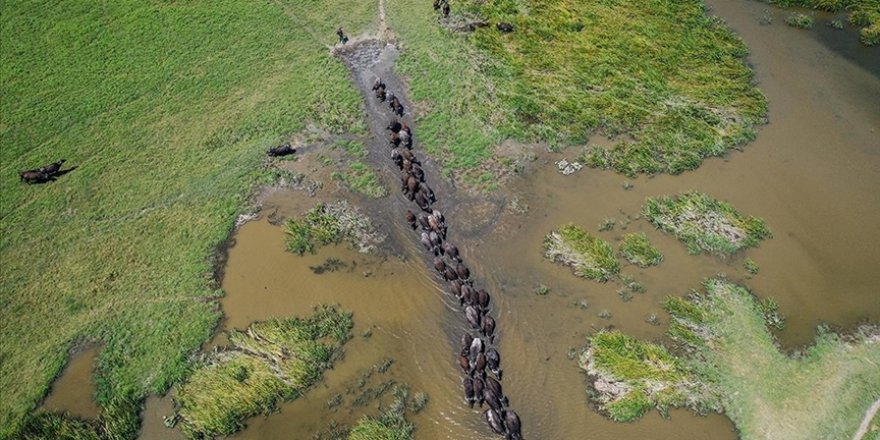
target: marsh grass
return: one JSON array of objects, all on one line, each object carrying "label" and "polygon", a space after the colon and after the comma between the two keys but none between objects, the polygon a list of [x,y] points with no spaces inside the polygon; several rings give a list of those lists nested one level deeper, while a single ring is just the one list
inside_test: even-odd
[{"label": "marsh grass", "polygon": [[20,440],[48,440],[53,439],[74,440],[98,440],[102,439],[98,426],[93,422],[82,421],[75,418],[64,415],[51,413],[38,413],[28,416],[23,425],[22,429],[17,435]]},{"label": "marsh grass", "polygon": [[390,389],[395,398],[379,416],[363,416],[348,434],[348,440],[411,440],[416,426],[406,419],[406,413],[411,412],[418,413],[428,403],[427,394],[423,393],[417,393],[410,399],[409,394],[409,389],[404,385],[397,384]]},{"label": "marsh grass", "polygon": [[[102,429],[115,439],[137,436],[141,401],[149,393],[162,393],[187,375],[189,357],[210,336],[220,316],[212,299],[221,295],[214,284],[212,254],[225,241],[253,186],[263,181],[265,151],[312,122],[336,133],[364,130],[361,97],[348,80],[349,71],[326,50],[338,25],[357,32],[372,27],[377,3],[325,0],[322,5],[284,0],[260,3],[219,0],[210,2],[4,2],[0,23],[4,35],[0,40],[0,187],[0,304],[0,390],[0,438],[12,437],[62,368],[69,348],[80,339],[98,340],[104,344],[96,379]],[[22,185],[16,172],[61,159],[78,168],[50,185]]]},{"label": "marsh grass", "polygon": [[801,13],[796,12],[791,14],[786,18],[785,22],[790,26],[797,27],[803,29],[811,29],[814,23],[814,19],[811,16]]},{"label": "marsh grass", "polygon": [[289,251],[302,255],[306,253],[315,253],[318,247],[347,241],[351,246],[365,253],[376,251],[377,245],[384,240],[384,236],[377,231],[370,220],[356,208],[343,201],[338,201],[329,204],[321,203],[312,208],[302,218],[290,218],[285,224],[284,229],[287,235],[287,247]]},{"label": "marsh grass", "polygon": [[650,242],[646,234],[640,232],[636,233],[625,234],[622,239],[619,249],[621,254],[626,260],[643,268],[651,266],[657,265],[662,261],[663,257],[662,253],[654,246]]},{"label": "marsh grass", "polygon": [[351,314],[332,307],[320,307],[308,318],[276,319],[251,324],[245,331],[231,330],[228,335],[231,346],[224,350],[209,355],[180,388],[175,399],[180,408],[178,412],[183,432],[190,438],[200,438],[231,434],[241,429],[245,418],[259,414],[267,414],[275,410],[280,402],[298,397],[321,378],[322,371],[332,366],[332,362],[341,351],[341,347],[350,337],[353,324]]},{"label": "marsh grass", "polygon": [[880,327],[867,325],[845,338],[820,326],[815,343],[791,354],[781,353],[767,326],[778,327],[782,320],[775,302],[770,299],[760,300],[746,289],[720,278],[705,281],[705,292],[694,291],[686,297],[668,297],[663,306],[672,317],[667,334],[686,349],[683,356],[674,356],[661,346],[637,340],[614,331],[603,331],[591,337],[580,363],[590,376],[590,398],[615,420],[632,421],[652,407],[684,406],[699,412],[718,411],[730,416],[743,440],[774,438],[850,438],[880,389]]},{"label": "marsh grass", "polygon": [[609,243],[588,233],[583,229],[573,224],[566,224],[549,233],[545,238],[543,244],[546,258],[558,263],[570,266],[576,275],[602,282],[612,280],[620,271],[619,262],[615,259],[613,249]]},{"label": "marsh grass", "polygon": [[657,227],[673,235],[686,244],[689,252],[693,254],[704,252],[725,255],[730,255],[744,248],[757,246],[760,240],[771,238],[772,233],[761,218],[742,215],[728,203],[717,200],[703,193],[692,191],[673,197],[664,196],[647,199],[643,211],[644,215]]},{"label": "marsh grass", "polygon": [[[854,26],[863,27],[860,31],[860,41],[867,46],[880,44],[880,0],[764,0],[785,7],[797,6],[814,9],[835,12],[845,10],[849,12],[849,23]],[[834,28],[838,28],[837,24],[833,24]],[[841,22],[839,28],[843,27]]]}]

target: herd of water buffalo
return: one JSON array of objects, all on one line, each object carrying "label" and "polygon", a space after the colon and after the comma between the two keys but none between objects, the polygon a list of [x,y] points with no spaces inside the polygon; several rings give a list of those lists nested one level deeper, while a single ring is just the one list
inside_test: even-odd
[{"label": "herd of water buffalo", "polygon": [[19,173],[21,181],[30,184],[43,183],[56,180],[56,178],[70,171],[61,169],[66,160],[62,159],[58,161],[35,169],[23,171]]},{"label": "herd of water buffalo", "polygon": [[448,283],[448,292],[459,302],[471,330],[461,336],[461,347],[457,355],[459,364],[465,376],[463,380],[464,396],[470,407],[488,405],[484,413],[486,421],[494,432],[511,440],[522,440],[521,421],[516,412],[510,409],[508,399],[503,393],[500,382],[502,375],[500,355],[494,345],[496,322],[489,312],[490,294],[484,289],[475,288],[473,279],[456,246],[447,241],[447,231],[446,220],[441,212],[432,206],[437,200],[433,190],[427,185],[420,161],[413,155],[413,134],[411,128],[397,119],[405,113],[400,102],[387,88],[383,81],[377,78],[371,88],[380,102],[387,102],[393,114],[392,119],[386,127],[390,134],[391,159],[401,172],[401,191],[411,201],[415,202],[419,209],[418,215],[411,210],[406,210],[406,220],[409,226],[420,234],[420,242],[433,258],[433,266],[441,279]]}]

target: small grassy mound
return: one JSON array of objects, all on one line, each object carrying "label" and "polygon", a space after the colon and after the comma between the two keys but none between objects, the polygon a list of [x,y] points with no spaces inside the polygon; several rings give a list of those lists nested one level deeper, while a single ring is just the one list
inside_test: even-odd
[{"label": "small grassy mound", "polygon": [[350,158],[346,167],[345,171],[333,173],[334,178],[341,180],[351,190],[372,198],[381,198],[388,195],[388,191],[386,187],[379,178],[375,171],[361,161],[367,156],[367,151],[362,143],[354,140],[343,140],[336,141],[335,146],[343,149]]},{"label": "small grassy mound", "polygon": [[603,282],[610,280],[618,274],[620,269],[618,261],[615,259],[613,249],[609,243],[590,234],[581,228],[573,224],[566,224],[549,233],[545,238],[544,243],[545,257],[555,262],[569,266],[577,276],[588,278]]},{"label": "small grassy mound", "polygon": [[640,341],[616,331],[601,331],[590,338],[589,347],[581,356],[580,364],[590,377],[593,398],[597,401],[600,409],[615,421],[628,421],[636,419],[653,407],[664,413],[671,407],[680,407],[698,404],[704,406],[706,402],[712,400],[711,395],[683,364],[681,360],[672,355],[662,346]]},{"label": "small grassy mound", "polygon": [[403,417],[387,412],[378,417],[371,417],[367,416],[361,419],[349,433],[348,440],[409,440],[413,438],[414,425]]},{"label": "small grassy mound", "polygon": [[676,197],[668,197],[648,198],[644,208],[644,214],[656,226],[685,242],[689,251],[694,254],[702,252],[721,254],[731,254],[743,248],[756,246],[760,240],[773,237],[771,232],[760,218],[743,216],[729,204],[715,199],[703,193],[694,191],[681,194]]},{"label": "small grassy mound", "polygon": [[245,332],[234,330],[228,333],[231,345],[228,349],[212,354],[204,362],[180,388],[176,398],[183,430],[191,439],[231,434],[241,429],[245,418],[259,414],[269,414],[282,401],[296,398],[320,379],[322,371],[331,367],[333,360],[349,337],[353,325],[351,315],[331,307],[321,307],[308,319],[276,319],[252,324]]},{"label": "small grassy mound", "polygon": [[788,25],[799,28],[804,29],[811,29],[814,23],[814,19],[810,16],[802,13],[792,13],[787,17],[785,21]]},{"label": "small grassy mound", "polygon": [[615,420],[634,420],[650,407],[683,406],[702,412],[709,410],[722,412],[732,419],[743,439],[779,439],[850,438],[880,390],[880,326],[864,326],[855,334],[843,337],[821,327],[815,343],[792,355],[780,352],[767,326],[781,326],[781,320],[771,300],[760,301],[746,289],[719,278],[706,280],[705,293],[693,292],[687,298],[673,297],[666,300],[665,307],[672,317],[668,334],[685,348],[686,356],[674,357],[661,347],[632,339],[615,332],[601,332],[593,336],[580,364],[590,373],[592,399]]},{"label": "small grassy mound", "polygon": [[620,245],[620,253],[626,260],[643,268],[659,264],[662,260],[663,256],[661,252],[654,246],[650,242],[645,234],[640,232],[636,233],[625,234]]},{"label": "small grassy mound", "polygon": [[384,240],[383,236],[376,231],[369,218],[343,200],[327,204],[319,204],[312,208],[300,219],[289,219],[285,225],[285,231],[288,235],[287,246],[289,251],[302,255],[307,252],[316,253],[317,247],[330,244],[337,244],[345,240],[362,252],[372,252],[376,250],[376,245]]},{"label": "small grassy mound", "polygon": [[101,440],[102,438],[97,427],[92,423],[79,420],[75,418],[60,414],[50,413],[37,413],[27,418],[21,430],[16,437],[22,440]]}]

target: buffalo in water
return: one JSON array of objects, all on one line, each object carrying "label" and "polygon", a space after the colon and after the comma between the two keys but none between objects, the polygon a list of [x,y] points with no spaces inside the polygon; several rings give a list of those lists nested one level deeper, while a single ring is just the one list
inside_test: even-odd
[{"label": "buffalo in water", "polygon": [[458,361],[459,361],[459,365],[462,370],[465,374],[469,374],[470,372],[470,363],[468,357],[464,355],[460,355]]},{"label": "buffalo in water", "polygon": [[462,263],[458,263],[455,269],[460,279],[466,280],[470,277],[470,273],[468,268],[464,265]]},{"label": "buffalo in water", "polygon": [[404,112],[404,109],[398,98],[395,96],[391,96],[389,99],[389,106],[393,112],[399,116],[403,116]]},{"label": "buffalo in water", "polygon": [[487,367],[499,380],[502,378],[502,371],[500,367],[500,361],[501,363],[500,354],[494,348],[490,348],[490,349],[486,351]]},{"label": "buffalo in water", "polygon": [[275,147],[267,149],[267,155],[271,157],[280,157],[290,155],[295,153],[296,149],[292,147],[289,143],[288,143]]},{"label": "buffalo in water", "polygon": [[490,408],[485,411],[484,414],[488,424],[493,430],[497,434],[504,435],[506,430],[505,429],[501,416],[499,412],[495,410]]},{"label": "buffalo in water", "polygon": [[477,356],[474,362],[472,373],[472,376],[481,378],[485,377],[485,373],[486,361],[485,354],[481,353],[477,355]]},{"label": "buffalo in water", "polygon": [[484,289],[480,289],[478,293],[478,302],[480,306],[484,311],[488,311],[489,304],[491,299],[489,293]]},{"label": "buffalo in water", "polygon": [[419,182],[415,178],[411,176],[406,175],[402,177],[401,182],[402,184],[401,189],[404,194],[407,195],[410,200],[413,200],[415,195],[416,195],[419,187]]},{"label": "buffalo in water", "polygon": [[445,273],[446,266],[442,258],[438,257],[434,257],[433,264],[435,269],[438,273],[443,274]]},{"label": "buffalo in water", "polygon": [[402,128],[402,127],[401,123],[396,119],[392,119],[386,127],[386,129],[394,133],[398,133]]},{"label": "buffalo in water", "polygon": [[391,157],[393,162],[398,168],[402,170],[404,165],[404,160],[400,152],[397,148],[393,148],[391,152]]},{"label": "buffalo in water", "polygon": [[479,312],[475,308],[471,306],[467,306],[465,310],[467,320],[471,327],[475,329],[480,329],[481,325],[481,317]]},{"label": "buffalo in water", "polygon": [[[449,293],[454,297],[458,299],[461,297],[461,285],[457,280],[450,283]],[[445,270],[444,272],[444,279],[445,277]]]},{"label": "buffalo in water", "polygon": [[[474,384],[472,379],[468,377],[463,379],[463,384],[465,399],[469,406],[469,407],[473,408],[476,397],[475,389]],[[482,403],[482,396],[480,396],[481,401]]]},{"label": "buffalo in water", "polygon": [[412,211],[407,209],[406,214],[406,220],[411,229],[415,229],[417,228],[416,223],[416,217]]},{"label": "buffalo in water", "polygon": [[479,406],[482,408],[484,400],[483,398],[484,386],[484,382],[479,378],[472,378],[474,396]]},{"label": "buffalo in water", "polygon": [[421,226],[424,231],[429,231],[430,229],[429,219],[427,214],[423,213],[419,213],[417,218],[420,226]]},{"label": "buffalo in water", "polygon": [[482,339],[478,338],[474,338],[471,343],[469,350],[469,358],[475,359],[479,354],[483,353],[485,347]]},{"label": "buffalo in water", "polygon": [[398,133],[392,133],[390,138],[389,143],[392,148],[396,148],[400,146],[401,142],[401,139]]},{"label": "buffalo in water", "polygon": [[500,414],[503,413],[503,408],[500,397],[494,393],[491,389],[485,388],[483,390],[483,399],[489,406],[491,408],[496,411]]},{"label": "buffalo in water", "polygon": [[490,316],[487,315],[483,317],[482,325],[482,329],[483,335],[491,341],[494,340],[494,333],[496,325],[495,320]]},{"label": "buffalo in water", "polygon": [[[454,281],[458,279],[457,275],[453,268],[447,266],[444,273],[444,278],[448,281]],[[423,233],[424,237],[426,237],[427,239],[427,233]],[[428,245],[430,245],[430,240],[428,239]],[[431,251],[431,249],[428,250]],[[424,240],[423,243],[424,245]],[[461,298],[460,296],[459,299]]]},{"label": "buffalo in water", "polygon": [[464,333],[461,338],[461,348],[460,355],[465,356],[469,353],[470,347],[474,339],[469,333]]},{"label": "buffalo in water", "polygon": [[443,245],[443,249],[446,255],[451,259],[455,261],[461,261],[457,247],[453,245],[447,241]]},{"label": "buffalo in water", "polygon": [[[430,212],[431,208],[431,203],[429,199],[425,196],[423,191],[419,187],[419,189],[414,195],[410,195],[410,199],[415,201],[417,205],[421,209],[426,212]],[[410,176],[413,180],[417,182],[414,177]]]},{"label": "buffalo in water", "polygon": [[521,432],[521,423],[518,415],[515,411],[511,410],[506,412],[505,418],[505,422],[507,430],[507,440],[522,440],[523,438]]}]

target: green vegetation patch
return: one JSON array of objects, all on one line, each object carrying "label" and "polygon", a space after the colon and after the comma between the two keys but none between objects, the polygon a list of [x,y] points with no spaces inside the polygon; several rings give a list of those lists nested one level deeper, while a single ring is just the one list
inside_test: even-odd
[{"label": "green vegetation patch", "polygon": [[307,252],[316,253],[317,247],[330,244],[338,244],[344,240],[361,252],[373,252],[377,249],[377,245],[384,240],[384,236],[377,232],[369,218],[343,200],[331,203],[321,203],[312,208],[301,218],[289,219],[285,225],[285,231],[288,235],[287,246],[289,251],[302,255]]},{"label": "green vegetation patch", "polygon": [[837,12],[843,10],[849,11],[849,21],[851,25],[861,27],[860,34],[860,40],[864,45],[870,46],[880,44],[880,0],[765,0],[771,3],[784,7],[797,6],[833,12]]},{"label": "green vegetation patch", "polygon": [[664,196],[656,198],[648,198],[644,208],[644,214],[656,226],[685,242],[690,253],[696,254],[702,252],[721,254],[731,254],[743,248],[757,246],[760,240],[772,237],[772,233],[761,218],[742,215],[729,204],[715,199],[703,193],[692,191],[673,197]]},{"label": "green vegetation patch", "polygon": [[37,413],[28,417],[16,438],[23,440],[101,440],[98,427],[92,422],[83,421],[66,415],[51,413]]},{"label": "green vegetation patch", "polygon": [[787,17],[785,21],[788,25],[799,28],[804,29],[811,29],[814,23],[814,19],[810,16],[802,13],[792,13]]},{"label": "green vegetation patch", "polygon": [[615,258],[612,246],[607,242],[588,233],[583,229],[573,224],[566,224],[549,233],[545,238],[544,243],[545,257],[555,262],[569,266],[577,276],[588,278],[603,282],[610,280],[618,274],[620,269],[618,262]]},{"label": "green vegetation patch", "polygon": [[334,176],[342,181],[350,189],[371,198],[382,198],[388,195],[388,189],[382,182],[375,171],[361,161],[352,161],[348,163],[345,171],[340,173],[335,173]]},{"label": "green vegetation patch", "polygon": [[616,331],[601,331],[590,338],[587,350],[581,355],[580,364],[590,377],[591,391],[601,410],[615,421],[628,421],[636,419],[653,407],[664,413],[671,407],[692,406],[696,409],[703,408],[707,402],[715,399],[710,389],[697,380],[680,360],[671,354],[662,346],[640,341]]},{"label": "green vegetation patch", "polygon": [[[583,159],[590,166],[608,168],[630,175],[637,173],[678,173],[698,167],[705,157],[716,156],[755,138],[754,126],[765,122],[766,100],[753,83],[753,73],[744,62],[748,47],[717,18],[706,15],[703,1],[627,0],[575,2],[568,0],[525,0],[521,1],[477,2],[466,9],[494,25],[474,32],[470,41],[491,59],[480,64],[497,88],[498,99],[507,105],[515,118],[503,135],[526,133],[528,137],[546,140],[553,144],[584,144],[597,129],[612,137],[626,134],[611,148],[592,147]],[[500,22],[512,23],[516,29],[511,33],[501,33],[493,26]]]},{"label": "green vegetation patch", "polygon": [[252,324],[244,331],[229,331],[230,348],[209,355],[180,388],[176,396],[183,431],[189,438],[200,438],[231,434],[241,429],[245,418],[259,414],[267,414],[275,410],[280,402],[298,397],[321,378],[322,371],[332,366],[332,362],[341,351],[342,345],[349,339],[353,324],[351,315],[332,307],[321,307],[309,318],[276,319]]},{"label": "green vegetation patch", "polygon": [[[211,334],[221,315],[209,299],[221,296],[212,282],[212,253],[225,241],[253,186],[262,181],[266,149],[304,129],[309,122],[336,133],[364,131],[363,99],[349,81],[349,70],[327,50],[338,25],[355,34],[374,26],[377,3],[324,0],[319,8],[312,3],[283,0],[256,3],[225,0],[206,2],[100,2],[88,0],[68,2],[3,2],[0,18],[0,188],[0,341],[0,439],[14,435],[45,393],[65,362],[69,348],[79,340],[92,340],[104,343],[96,379],[102,429],[117,439],[137,436],[141,401],[149,393],[162,393],[187,374],[190,356]],[[17,172],[63,159],[75,170],[46,185],[20,184]]]},{"label": "green vegetation patch", "polygon": [[620,252],[626,260],[641,267],[647,267],[657,265],[662,261],[663,256],[659,249],[652,245],[644,232],[630,233],[623,236],[620,246]]},{"label": "green vegetation patch", "polygon": [[[759,301],[749,290],[720,278],[706,280],[704,293],[692,292],[687,298],[671,297],[666,300],[665,307],[672,319],[668,333],[672,339],[683,345],[687,354],[682,357],[670,358],[665,350],[612,333],[599,333],[592,339],[580,363],[616,380],[610,392],[603,388],[591,397],[605,409],[615,396],[625,396],[615,420],[633,420],[653,404],[644,393],[634,395],[611,391],[636,390],[645,382],[656,385],[659,380],[686,378],[687,386],[676,388],[685,394],[684,398],[666,400],[667,405],[692,407],[700,412],[709,410],[722,412],[732,419],[742,439],[791,438],[850,438],[880,390],[880,326],[865,326],[846,338],[821,327],[815,343],[791,355],[780,352],[767,325],[778,327],[781,319],[772,300]],[[602,376],[591,374],[591,382]],[[591,384],[593,390],[601,389]]]}]

